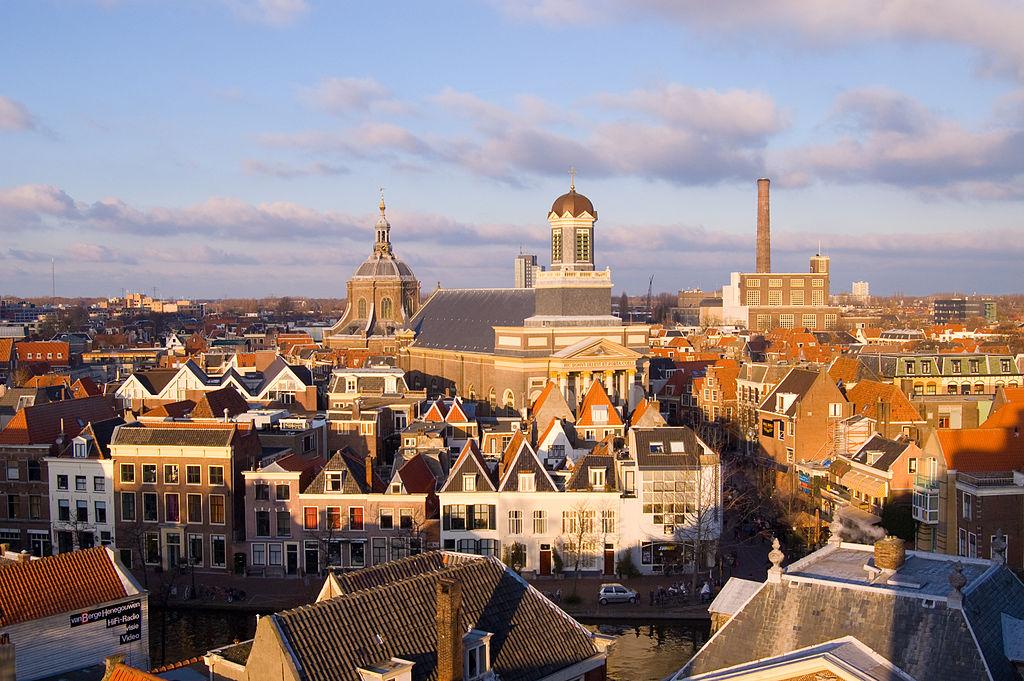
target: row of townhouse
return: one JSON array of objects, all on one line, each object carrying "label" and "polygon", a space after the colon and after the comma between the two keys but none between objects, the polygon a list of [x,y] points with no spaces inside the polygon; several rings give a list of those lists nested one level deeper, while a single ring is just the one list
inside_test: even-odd
[{"label": "row of townhouse", "polygon": [[549,575],[560,566],[564,571],[611,575],[616,573],[619,562],[627,559],[643,573],[657,573],[698,564],[702,567],[712,564],[721,530],[721,465],[718,455],[688,428],[631,428],[626,441],[610,436],[572,464],[539,455],[525,436],[517,433],[498,461],[483,455],[472,441],[463,447],[439,493],[441,512],[441,540],[443,549],[499,557],[537,575]]}]

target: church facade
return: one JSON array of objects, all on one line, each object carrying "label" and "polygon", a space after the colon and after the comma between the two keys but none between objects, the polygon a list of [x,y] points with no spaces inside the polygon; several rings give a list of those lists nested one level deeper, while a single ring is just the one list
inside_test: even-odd
[{"label": "church facade", "polygon": [[356,270],[347,283],[347,307],[345,313],[324,338],[330,347],[365,348],[384,353],[396,351],[395,333],[406,325],[420,308],[420,284],[409,266],[394,254],[390,240],[390,224],[386,218],[383,194],[379,206],[380,216],[375,226],[375,241],[372,253]]},{"label": "church facade", "polygon": [[435,394],[450,393],[489,404],[495,411],[523,411],[535,400],[549,380],[555,383],[570,406],[577,407],[593,382],[601,382],[614,403],[624,409],[634,406],[646,391],[650,326],[624,324],[611,313],[612,283],[610,269],[597,270],[594,264],[594,226],[598,215],[590,200],[570,186],[570,191],[557,198],[548,213],[551,253],[551,270],[538,272],[533,289],[437,289],[398,334],[399,362],[412,386]]}]

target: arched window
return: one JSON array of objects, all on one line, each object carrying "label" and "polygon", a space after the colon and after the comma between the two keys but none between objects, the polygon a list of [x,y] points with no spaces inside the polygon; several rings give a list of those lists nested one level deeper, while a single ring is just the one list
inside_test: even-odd
[{"label": "arched window", "polygon": [[926,385],[925,394],[930,395],[936,395],[936,384],[933,382],[928,382]]},{"label": "arched window", "polygon": [[367,318],[367,311],[366,300],[362,298],[358,299],[357,312],[357,316],[360,318]]},{"label": "arched window", "polygon": [[471,401],[476,399],[476,395],[474,387],[471,382],[467,387],[465,392],[468,397]]},{"label": "arched window", "polygon": [[954,383],[950,383],[947,387],[947,393],[953,395],[957,394],[958,386]]},{"label": "arched window", "polygon": [[488,397],[488,401],[491,406],[496,406],[497,401],[495,389],[493,387],[489,390]]},{"label": "arched window", "polygon": [[503,392],[502,406],[508,409],[513,410],[515,409],[515,399],[513,391],[508,389]]},{"label": "arched window", "polygon": [[975,383],[974,386],[974,394],[984,394],[984,391],[985,387],[983,383]]},{"label": "arched window", "polygon": [[381,300],[380,308],[381,307],[380,317],[383,319],[390,319],[392,315],[392,302],[390,298],[386,297]]}]

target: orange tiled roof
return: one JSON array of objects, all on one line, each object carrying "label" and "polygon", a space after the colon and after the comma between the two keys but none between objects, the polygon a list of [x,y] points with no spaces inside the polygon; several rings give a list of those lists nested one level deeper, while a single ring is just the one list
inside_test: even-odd
[{"label": "orange tiled roof", "polygon": [[[1008,402],[992,413],[989,416],[980,426],[982,428],[1019,428],[1024,427],[1024,402],[1014,400]],[[1008,392],[1011,390],[1024,391],[1024,387],[1015,389],[1003,389]]]},{"label": "orange tiled roof", "polygon": [[967,472],[993,472],[1017,470],[1024,467],[1024,435],[1005,428],[977,428],[975,429],[940,429],[935,431],[944,456],[947,468]]},{"label": "orange tiled roof", "polygon": [[925,421],[903,392],[896,385],[867,380],[859,381],[854,387],[847,390],[847,400],[854,404],[854,412],[878,420],[878,405],[880,401],[890,405],[889,420],[896,423],[917,422]]},{"label": "orange tiled roof", "polygon": [[[21,341],[15,344],[17,355],[19,361],[29,362],[36,361],[50,361],[59,359],[66,363],[69,359],[70,352],[68,343],[57,341]],[[49,359],[34,359],[35,354],[42,354],[44,358],[48,354],[52,355]]]},{"label": "orange tiled roof", "polygon": [[31,388],[41,388],[65,385],[70,385],[70,376],[50,373],[46,373],[32,377],[23,382],[22,387]]},{"label": "orange tiled roof", "polygon": [[[102,681],[162,681],[161,677],[149,673],[135,668],[119,662]],[[173,670],[174,666],[168,666]]]},{"label": "orange tiled roof", "polygon": [[0,338],[0,363],[9,363],[12,357],[14,345],[14,339],[10,338]]},{"label": "orange tiled roof", "polygon": [[180,400],[182,401],[171,402],[157,406],[144,412],[141,416],[150,417],[160,417],[183,418],[195,408],[195,402],[191,400]]},{"label": "orange tiled roof", "polygon": [[106,547],[95,547],[22,563],[16,563],[0,570],[0,627],[71,612],[79,612],[92,606],[124,598],[128,595]]},{"label": "orange tiled roof", "polygon": [[24,445],[31,444],[53,444],[60,433],[62,425],[65,438],[75,437],[91,421],[103,420],[117,415],[117,409],[113,398],[108,396],[98,396],[72,400],[66,400],[21,408],[0,433],[0,444]]},{"label": "orange tiled roof", "polygon": [[841,381],[845,384],[853,383],[857,382],[859,371],[860,363],[857,358],[849,356],[840,356],[834,360],[828,371],[829,377],[835,382]]},{"label": "orange tiled roof", "polygon": [[102,395],[103,391],[91,377],[82,377],[76,381],[70,386],[73,394],[76,399],[87,397]]},{"label": "orange tiled roof", "polygon": [[[623,422],[616,409],[609,398],[601,381],[595,380],[591,385],[580,408],[580,416],[577,420],[576,427],[597,426],[622,426]],[[608,409],[608,419],[606,423],[596,424],[591,420],[592,406],[606,405]]]}]

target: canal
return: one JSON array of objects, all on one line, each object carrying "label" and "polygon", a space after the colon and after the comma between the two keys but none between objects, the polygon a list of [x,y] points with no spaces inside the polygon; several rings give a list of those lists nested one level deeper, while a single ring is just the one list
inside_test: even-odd
[{"label": "canal", "polygon": [[[609,681],[659,681],[682,666],[707,639],[709,630],[708,621],[664,621],[650,624],[627,621],[603,620],[586,624],[589,628],[618,637],[609,658]],[[151,656],[153,666],[200,655],[210,649],[236,641],[250,638],[254,635],[256,619],[253,614],[236,611],[210,610],[168,610],[164,613],[159,608],[152,608],[150,623]],[[164,614],[166,618],[166,636],[162,635]]]}]

